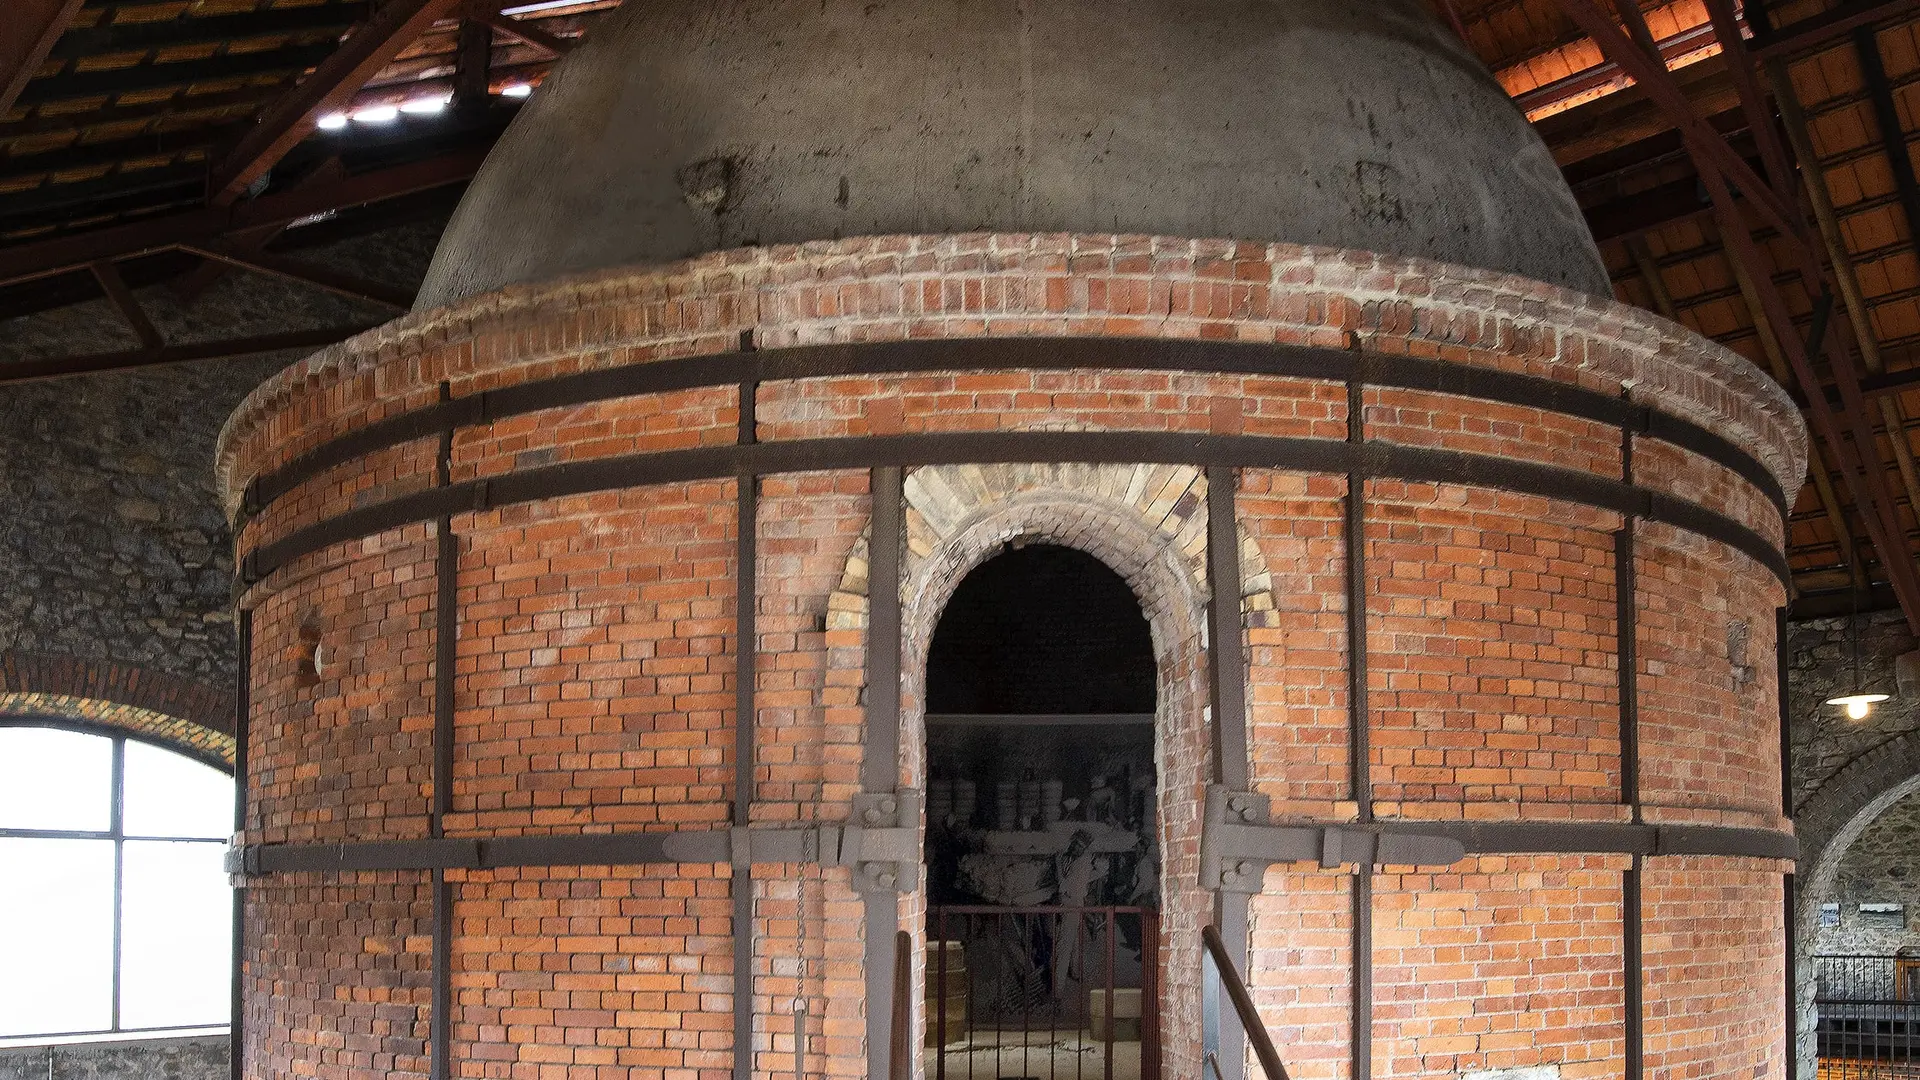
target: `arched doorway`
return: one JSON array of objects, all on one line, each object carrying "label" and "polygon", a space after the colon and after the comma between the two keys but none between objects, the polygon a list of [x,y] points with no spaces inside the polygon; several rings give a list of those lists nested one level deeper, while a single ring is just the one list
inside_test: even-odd
[{"label": "arched doorway", "polygon": [[967,574],[942,610],[929,647],[926,688],[928,955],[926,961],[927,1074],[932,1077],[1151,1075],[1154,1070],[1155,987],[1160,870],[1155,712],[1159,682],[1151,626],[1129,584],[1101,560],[1075,548],[1036,542],[1011,544]]}]

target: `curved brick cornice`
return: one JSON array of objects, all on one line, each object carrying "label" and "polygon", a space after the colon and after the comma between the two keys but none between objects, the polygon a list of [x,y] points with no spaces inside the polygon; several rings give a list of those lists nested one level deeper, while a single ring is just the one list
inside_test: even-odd
[{"label": "curved brick cornice", "polygon": [[248,479],[311,447],[386,415],[427,404],[440,379],[500,384],[551,375],[546,359],[576,358],[570,368],[615,366],[634,361],[617,350],[656,345],[693,353],[731,348],[740,331],[752,328],[761,347],[919,336],[1234,337],[1365,348],[1518,371],[1615,391],[1712,429],[1761,460],[1790,494],[1804,478],[1807,436],[1798,411],[1782,389],[1739,355],[1648,312],[1526,279],[1410,258],[1292,245],[1120,236],[975,234],[960,236],[890,236],[725,251],[659,267],[618,269],[506,289],[402,318],[315,354],[266,381],[232,415],[219,439],[215,471],[231,514]]},{"label": "curved brick cornice", "polygon": [[231,765],[234,758],[234,698],[208,686],[137,666],[11,651],[0,653],[0,718],[45,718],[93,727],[120,730],[208,759]]}]

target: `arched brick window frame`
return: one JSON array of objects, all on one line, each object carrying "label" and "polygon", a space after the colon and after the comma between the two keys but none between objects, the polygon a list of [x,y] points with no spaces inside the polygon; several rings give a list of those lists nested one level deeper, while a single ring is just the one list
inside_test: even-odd
[{"label": "arched brick window frame", "polygon": [[[1016,542],[1046,542],[1074,548],[1099,559],[1131,586],[1152,631],[1157,672],[1156,737],[1162,825],[1162,1070],[1168,1075],[1198,1074],[1200,1016],[1175,1016],[1169,1002],[1199,1002],[1198,928],[1209,919],[1210,896],[1197,888],[1199,806],[1210,771],[1211,734],[1206,725],[1207,483],[1204,474],[1191,466],[1038,464],[930,466],[914,470],[905,477],[905,550],[902,564],[901,781],[923,787],[925,762],[924,690],[928,650],[938,621],[954,591],[971,570]],[[855,543],[826,613],[826,630],[864,632],[867,627],[869,531]],[[1238,529],[1242,625],[1263,625],[1275,611],[1271,574],[1258,544]],[[924,985],[925,885],[903,908],[903,923],[916,931],[915,981]],[[921,994],[910,995],[919,1014]]]},{"label": "arched brick window frame", "polygon": [[36,722],[135,736],[231,772],[234,765],[234,702],[232,696],[202,684],[135,665],[17,652],[0,653],[0,722]]}]

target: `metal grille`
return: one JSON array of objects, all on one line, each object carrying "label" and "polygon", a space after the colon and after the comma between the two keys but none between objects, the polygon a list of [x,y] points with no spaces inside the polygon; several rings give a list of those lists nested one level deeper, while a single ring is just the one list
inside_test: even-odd
[{"label": "metal grille", "polygon": [[1157,1080],[1159,1069],[1157,990],[1158,921],[1156,912],[1138,907],[1022,907],[944,906],[929,910],[926,979],[927,1080]]},{"label": "metal grille", "polygon": [[1818,1016],[1818,1080],[1920,1080],[1920,983],[1920,958],[1894,955],[1842,956],[1814,956],[1818,978],[1816,1005]]}]

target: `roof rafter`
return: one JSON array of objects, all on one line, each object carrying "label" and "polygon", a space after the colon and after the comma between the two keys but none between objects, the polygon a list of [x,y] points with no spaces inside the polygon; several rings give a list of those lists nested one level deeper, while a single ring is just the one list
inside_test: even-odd
[{"label": "roof rafter", "polygon": [[73,19],[84,0],[10,0],[8,16],[10,24],[7,34],[0,35],[0,116],[11,109]]},{"label": "roof rafter", "polygon": [[460,0],[393,0],[366,22],[358,25],[344,43],[262,115],[252,133],[240,140],[212,171],[211,201],[217,206],[230,205],[311,132],[320,116],[341,106],[427,28],[456,9]]}]

